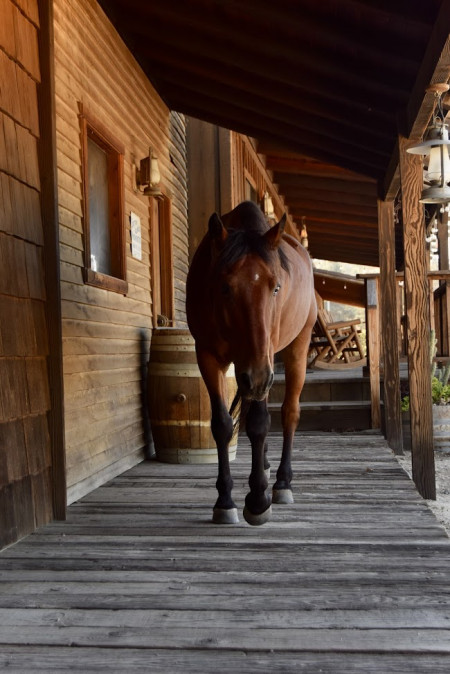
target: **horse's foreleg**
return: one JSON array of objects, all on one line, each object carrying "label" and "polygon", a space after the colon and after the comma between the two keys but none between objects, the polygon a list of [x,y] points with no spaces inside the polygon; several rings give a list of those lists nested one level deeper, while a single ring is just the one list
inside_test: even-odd
[{"label": "horse's foreleg", "polygon": [[227,409],[227,395],[226,368],[221,367],[213,355],[206,351],[197,348],[197,361],[211,401],[211,431],[217,446],[218,458],[218,476],[216,484],[218,492],[218,497],[213,510],[213,522],[219,524],[233,524],[238,522],[237,508],[232,499],[233,481],[231,477],[228,448],[234,431],[233,421]]},{"label": "horse's foreleg", "polygon": [[232,494],[233,482],[230,469],[228,447],[234,431],[233,421],[221,398],[213,399],[212,397],[211,402],[212,409],[211,428],[213,436],[216,442],[218,454],[218,477],[216,483],[216,487],[218,491],[218,497],[213,510],[213,522],[217,524],[231,524],[238,523],[238,519],[237,508],[232,498]]},{"label": "horse's foreleg", "polygon": [[244,518],[250,525],[262,525],[270,519],[271,511],[271,499],[267,492],[268,483],[265,468],[267,448],[266,439],[270,425],[270,417],[267,407],[267,400],[262,401],[252,401],[246,419],[246,431],[251,443],[252,451],[252,467],[249,479],[250,491],[245,498]]},{"label": "horse's foreleg", "polygon": [[305,329],[292,344],[288,347],[283,355],[285,364],[285,396],[282,407],[283,445],[281,459],[276,476],[276,481],[273,486],[272,495],[273,502],[279,504],[289,504],[294,502],[291,486],[292,476],[292,470],[291,463],[294,435],[299,422],[300,414],[300,397],[306,377],[306,363],[310,337],[310,329]]}]

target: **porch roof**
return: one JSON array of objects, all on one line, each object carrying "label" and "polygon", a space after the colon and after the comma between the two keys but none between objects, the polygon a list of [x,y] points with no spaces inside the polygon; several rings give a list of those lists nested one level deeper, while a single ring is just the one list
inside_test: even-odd
[{"label": "porch roof", "polygon": [[[450,0],[402,0],[397,2],[362,0],[302,0],[296,1],[238,0],[169,0],[159,3],[136,0],[100,0],[100,3],[153,84],[171,109],[256,137],[259,151],[267,156],[267,163],[296,223],[306,222],[313,257],[378,265],[377,196],[397,190],[397,135],[422,134],[431,113],[434,98],[425,91],[430,82],[448,80],[450,58],[447,40],[450,29]],[[402,260],[401,232],[397,238],[397,259]],[[438,71],[436,66],[446,46],[446,53]]]}]

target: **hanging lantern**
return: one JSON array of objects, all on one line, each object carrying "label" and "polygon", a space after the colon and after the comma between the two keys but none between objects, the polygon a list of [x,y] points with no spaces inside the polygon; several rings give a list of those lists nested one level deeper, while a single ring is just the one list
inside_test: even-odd
[{"label": "hanging lantern", "polygon": [[428,89],[436,95],[437,101],[433,115],[433,120],[427,132],[427,140],[406,150],[412,154],[417,154],[429,157],[427,168],[424,175],[425,186],[420,199],[421,203],[446,203],[450,201],[450,164],[449,149],[450,143],[448,131],[442,104],[442,94],[450,89],[448,84],[437,84]]}]

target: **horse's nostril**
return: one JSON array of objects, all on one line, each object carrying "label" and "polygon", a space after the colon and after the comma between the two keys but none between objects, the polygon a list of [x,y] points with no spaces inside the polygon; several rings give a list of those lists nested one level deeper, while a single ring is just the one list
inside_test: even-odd
[{"label": "horse's nostril", "polygon": [[240,376],[240,386],[243,390],[247,391],[251,391],[252,389],[252,380],[250,376],[247,372],[243,372]]}]

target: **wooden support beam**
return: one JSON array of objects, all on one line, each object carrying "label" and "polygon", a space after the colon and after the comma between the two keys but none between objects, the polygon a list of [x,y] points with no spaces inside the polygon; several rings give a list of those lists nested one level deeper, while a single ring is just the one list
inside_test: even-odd
[{"label": "wooden support beam", "polygon": [[378,201],[379,223],[380,285],[381,330],[383,349],[384,371],[384,394],[385,432],[388,444],[399,455],[403,454],[403,441],[401,411],[398,336],[399,317],[397,313],[397,285],[395,275],[395,246],[394,201]]},{"label": "wooden support beam", "polygon": [[446,212],[437,214],[438,226],[438,234],[439,256],[439,269],[448,269],[449,265],[449,257],[448,234],[449,236],[448,227],[448,223],[449,217],[448,212],[444,211]]},{"label": "wooden support beam", "polygon": [[373,278],[365,279],[366,291],[366,319],[367,341],[367,352],[370,382],[371,402],[371,424],[372,428],[381,428],[380,387],[380,353],[378,291],[378,284],[377,279]]},{"label": "wooden support beam", "polygon": [[56,123],[54,81],[54,37],[53,0],[43,0],[38,3],[40,27],[39,34],[39,52],[41,72],[41,83],[38,88],[39,122],[40,129],[39,156],[39,165],[41,184],[41,208],[44,225],[44,258],[46,281],[49,352],[48,360],[51,408],[49,415],[49,424],[51,436],[52,462],[53,515],[57,519],[66,519],[66,509],[65,433],[64,424],[64,398],[62,352],[62,333],[61,310],[58,199],[56,144]]},{"label": "wooden support beam", "polygon": [[[445,286],[445,292],[441,301],[440,322],[441,355],[450,355],[450,289],[450,283],[448,279],[439,283]],[[448,227],[449,216],[447,211],[437,214],[438,224],[439,265],[439,269],[448,269],[449,265]]]},{"label": "wooden support beam", "polygon": [[410,399],[412,462],[413,479],[421,495],[425,498],[436,499],[434,455],[430,363],[430,321],[429,298],[425,241],[425,225],[423,207],[419,202],[423,183],[422,161],[419,156],[407,153],[407,148],[415,142],[399,136],[400,170],[402,189],[404,247],[405,261],[405,286]]}]

